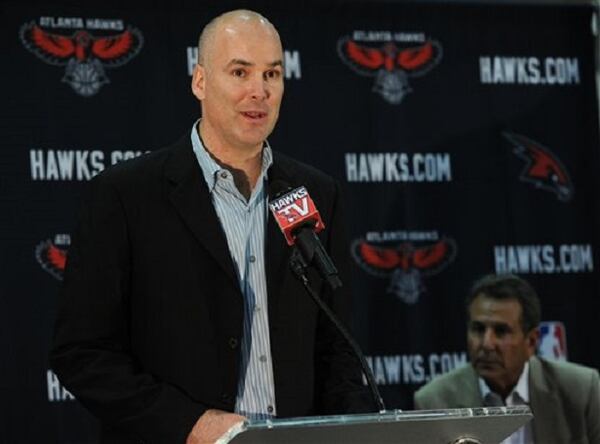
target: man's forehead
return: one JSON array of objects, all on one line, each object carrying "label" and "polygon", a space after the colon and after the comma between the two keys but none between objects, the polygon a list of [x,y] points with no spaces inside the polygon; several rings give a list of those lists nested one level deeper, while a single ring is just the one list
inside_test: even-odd
[{"label": "man's forehead", "polygon": [[513,298],[505,299],[497,299],[488,297],[484,295],[480,295],[475,298],[471,304],[469,312],[471,320],[477,320],[491,322],[495,322],[512,323],[520,320],[522,310],[519,301]]},{"label": "man's forehead", "polygon": [[264,45],[253,45],[246,41],[239,40],[240,44],[236,44],[235,41],[215,45],[211,59],[221,67],[226,69],[232,67],[247,67],[272,68],[278,66],[283,66],[283,53],[280,47]]}]

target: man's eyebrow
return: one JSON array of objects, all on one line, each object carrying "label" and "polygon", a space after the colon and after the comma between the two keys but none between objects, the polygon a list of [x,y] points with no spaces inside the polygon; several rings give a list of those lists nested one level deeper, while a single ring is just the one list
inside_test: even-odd
[{"label": "man's eyebrow", "polygon": [[468,325],[475,326],[482,326],[494,328],[502,327],[506,328],[510,328],[510,324],[506,322],[502,321],[486,321],[474,320],[470,320]]},{"label": "man's eyebrow", "polygon": [[248,61],[241,59],[233,59],[228,62],[227,67],[234,65],[251,66],[255,65],[254,64]]},{"label": "man's eyebrow", "polygon": [[[254,66],[255,64],[251,62],[241,59],[231,59],[227,65],[227,67],[229,67],[233,65],[250,66]],[[283,61],[281,60],[277,60],[276,61],[266,64],[270,67],[281,66],[283,66]]]}]

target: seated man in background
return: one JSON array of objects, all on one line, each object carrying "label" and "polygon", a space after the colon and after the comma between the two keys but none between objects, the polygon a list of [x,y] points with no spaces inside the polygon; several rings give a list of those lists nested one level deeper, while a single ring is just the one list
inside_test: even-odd
[{"label": "seated man in background", "polygon": [[540,302],[533,288],[525,280],[513,275],[487,275],[475,283],[466,301],[468,324],[467,338],[470,364],[435,379],[417,391],[414,400],[416,409],[436,409],[512,405],[529,405],[534,415],[534,420],[521,428],[508,438],[504,443],[534,443],[538,444],[561,443],[589,443],[600,444],[600,388],[597,370],[570,363],[548,361],[535,356],[539,336]]}]

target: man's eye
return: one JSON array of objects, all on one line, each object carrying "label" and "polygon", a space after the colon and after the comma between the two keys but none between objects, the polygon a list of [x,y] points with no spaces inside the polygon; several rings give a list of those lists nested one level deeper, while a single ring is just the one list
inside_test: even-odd
[{"label": "man's eye", "polygon": [[245,75],[245,71],[242,69],[236,69],[232,71],[232,75],[236,77],[244,77]]},{"label": "man's eye", "polygon": [[281,72],[277,70],[270,70],[272,71],[268,71],[265,73],[265,77],[268,79],[277,79],[281,76]]},{"label": "man's eye", "polygon": [[509,328],[506,326],[498,326],[494,328],[496,336],[501,337],[502,337],[509,333]]}]

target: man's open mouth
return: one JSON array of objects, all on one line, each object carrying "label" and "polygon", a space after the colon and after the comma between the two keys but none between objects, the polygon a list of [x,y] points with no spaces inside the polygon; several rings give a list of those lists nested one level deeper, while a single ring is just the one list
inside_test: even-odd
[{"label": "man's open mouth", "polygon": [[247,112],[242,112],[243,115],[251,119],[256,119],[256,120],[265,118],[267,115],[267,113],[266,112],[256,111],[245,111]]}]

